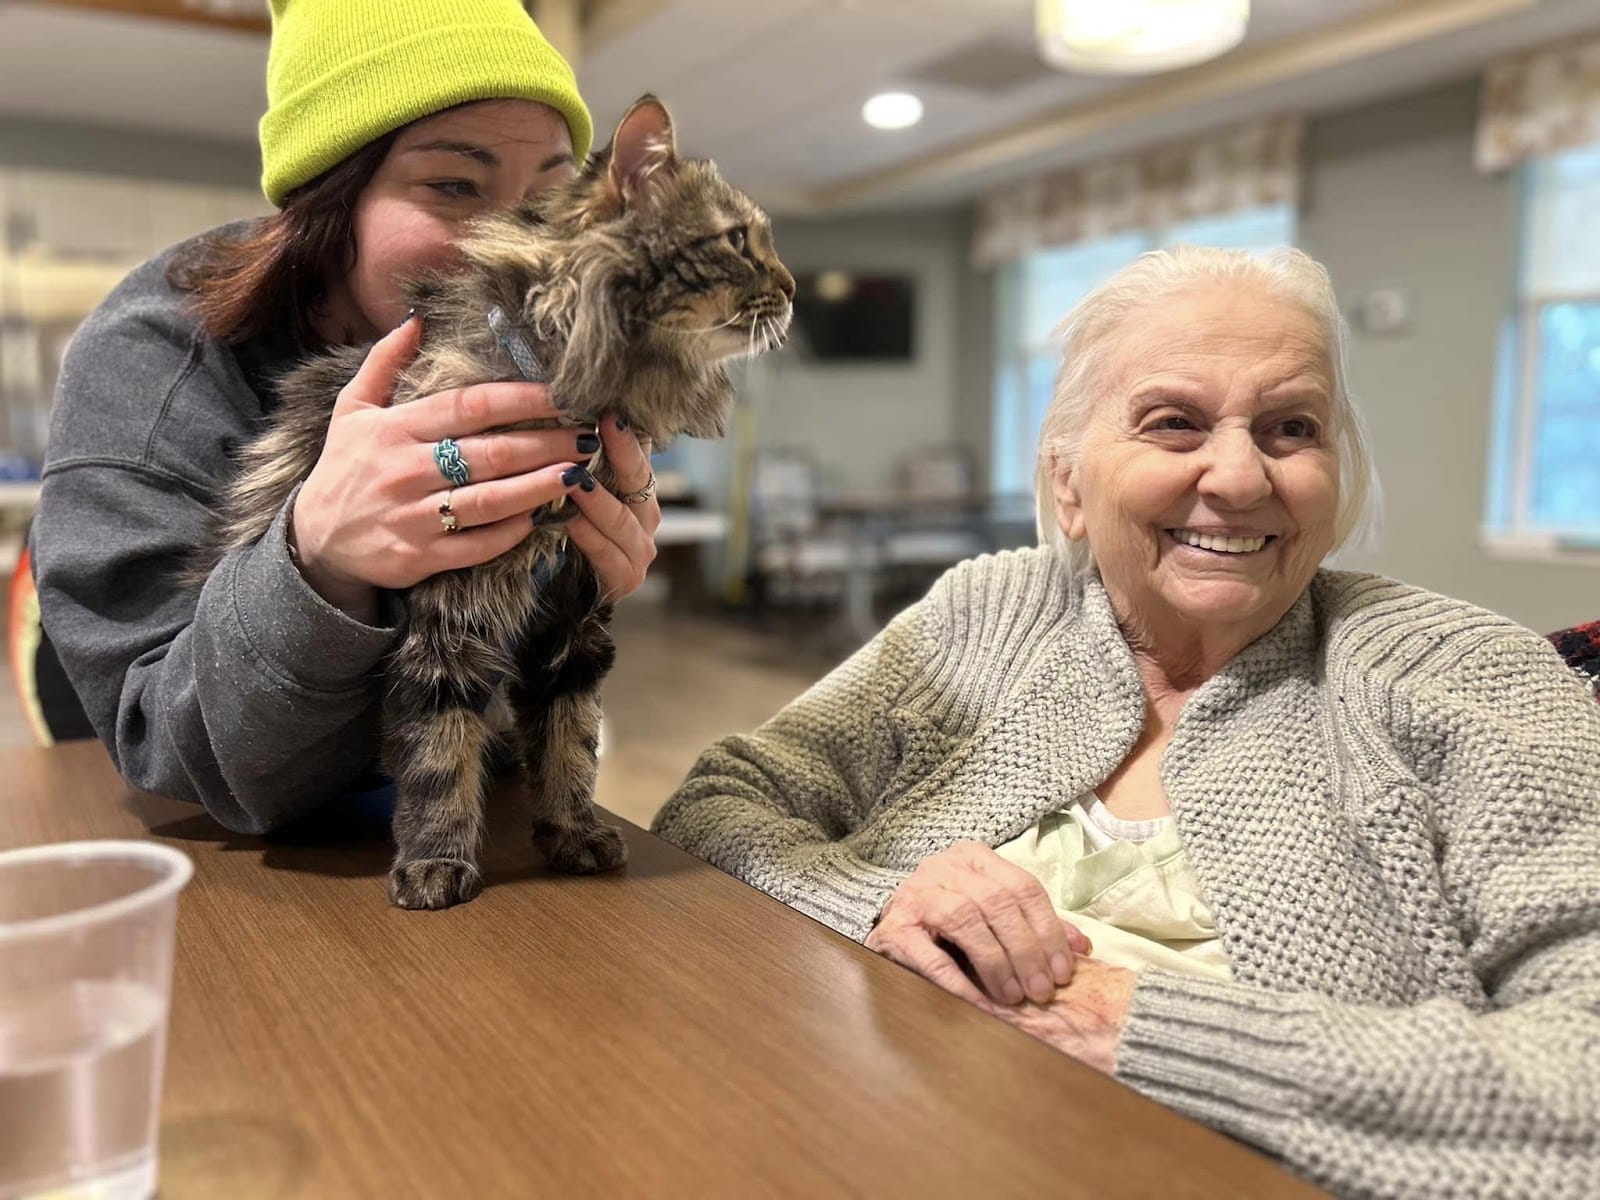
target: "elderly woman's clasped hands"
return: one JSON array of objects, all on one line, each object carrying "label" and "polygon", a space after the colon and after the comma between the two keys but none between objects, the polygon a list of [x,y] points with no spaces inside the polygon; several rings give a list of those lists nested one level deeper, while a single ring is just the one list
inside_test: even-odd
[{"label": "elderly woman's clasped hands", "polygon": [[949,991],[1104,1072],[1114,1069],[1116,1046],[1127,1017],[1135,981],[1134,972],[1093,959],[1091,942],[1075,925],[1058,917],[1040,880],[979,842],[962,842],[924,860],[892,897],[864,942],[867,947],[933,981]]}]

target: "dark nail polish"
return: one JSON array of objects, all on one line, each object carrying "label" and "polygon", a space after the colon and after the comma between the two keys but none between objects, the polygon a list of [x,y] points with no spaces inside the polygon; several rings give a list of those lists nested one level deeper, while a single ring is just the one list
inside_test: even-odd
[{"label": "dark nail polish", "polygon": [[620,431],[625,431],[631,426],[626,417],[620,414],[615,414],[613,418],[616,428]]},{"label": "dark nail polish", "polygon": [[567,487],[578,486],[585,492],[593,492],[597,485],[595,480],[586,468],[579,466],[574,466],[567,469],[562,476],[563,485]]},{"label": "dark nail polish", "polygon": [[403,326],[413,319],[417,314],[416,307],[408,308],[408,310],[397,328]]},{"label": "dark nail polish", "polygon": [[593,454],[600,449],[601,443],[600,439],[596,434],[587,432],[581,434],[577,437],[576,444],[578,452],[584,454]]}]

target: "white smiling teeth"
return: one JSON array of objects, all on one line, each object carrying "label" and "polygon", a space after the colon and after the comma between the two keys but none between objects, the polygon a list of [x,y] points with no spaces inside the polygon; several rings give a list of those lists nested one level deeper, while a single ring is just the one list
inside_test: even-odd
[{"label": "white smiling teeth", "polygon": [[1216,552],[1227,553],[1250,553],[1262,549],[1268,540],[1266,536],[1246,537],[1230,537],[1214,536],[1190,530],[1171,530],[1173,538],[1181,543]]}]

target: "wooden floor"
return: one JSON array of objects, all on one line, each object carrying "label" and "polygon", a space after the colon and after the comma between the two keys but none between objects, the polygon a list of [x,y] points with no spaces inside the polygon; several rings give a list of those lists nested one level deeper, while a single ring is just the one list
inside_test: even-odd
[{"label": "wooden floor", "polygon": [[[755,727],[827,670],[834,660],[804,648],[813,641],[792,631],[757,633],[729,618],[685,616],[643,599],[620,605],[614,629],[618,644],[618,663],[603,687],[606,722],[597,800],[611,811],[645,825],[683,778],[701,751],[722,735]],[[4,686],[0,688],[0,747],[31,745],[34,741],[16,700],[8,665]]]},{"label": "wooden floor", "polygon": [[606,725],[597,798],[603,807],[645,825],[684,777],[702,750],[720,737],[754,728],[827,671],[833,659],[804,649],[809,639],[786,633],[756,633],[729,620],[684,616],[648,605],[621,606],[615,628],[618,662],[602,688]]}]

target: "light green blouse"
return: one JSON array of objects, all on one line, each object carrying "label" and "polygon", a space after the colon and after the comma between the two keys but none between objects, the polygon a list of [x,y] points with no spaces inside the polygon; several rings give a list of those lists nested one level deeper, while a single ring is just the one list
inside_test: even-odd
[{"label": "light green blouse", "polygon": [[1172,816],[1131,822],[1114,817],[1093,793],[1048,816],[1022,835],[998,848],[999,854],[1041,880],[1058,914],[1075,924],[1092,941],[1095,958],[1133,970],[1154,966],[1201,977],[1231,979],[1231,971],[1216,932],[1212,911],[1200,892]]}]

